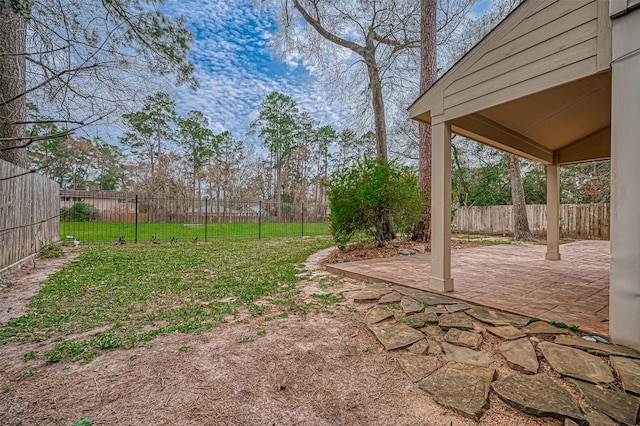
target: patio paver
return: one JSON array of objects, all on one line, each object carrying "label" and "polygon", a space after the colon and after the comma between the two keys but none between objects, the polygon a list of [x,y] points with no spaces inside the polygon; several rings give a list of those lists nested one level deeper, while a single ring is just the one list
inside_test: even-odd
[{"label": "patio paver", "polygon": [[573,419],[583,421],[584,417],[579,408],[568,392],[559,386],[550,378],[541,374],[534,375],[515,375],[493,383],[492,387],[499,397],[509,404],[529,414],[540,416],[547,416]]},{"label": "patio paver", "polygon": [[[544,261],[546,247],[539,245],[501,245],[453,250],[452,255],[452,274],[455,284],[455,290],[445,294],[449,297],[526,316],[578,325],[583,332],[608,336],[609,277],[610,245],[608,241],[578,241],[561,246],[562,261]],[[430,270],[430,253],[382,259],[375,259],[327,266],[327,271],[374,282],[383,281],[402,286],[434,292],[427,287]]]},{"label": "patio paver", "polygon": [[[528,414],[565,418],[565,425],[572,424],[571,418],[583,424],[614,425],[612,418],[629,425],[634,424],[640,404],[640,400],[632,394],[637,387],[633,374],[637,375],[637,366],[632,358],[610,358],[622,380],[623,390],[599,388],[597,384],[612,385],[615,380],[607,356],[613,352],[632,356],[636,354],[622,351],[618,346],[580,339],[574,330],[568,335],[556,336],[556,341],[568,339],[564,345],[533,337],[508,340],[519,332],[524,336],[524,331],[511,325],[496,327],[501,332],[508,328],[507,339],[500,338],[496,351],[495,341],[484,344],[482,340],[488,329],[477,323],[512,322],[515,316],[487,308],[479,314],[486,322],[476,319],[471,322],[471,332],[450,327],[445,335],[441,326],[431,324],[417,331],[410,329],[424,323],[426,318],[441,323],[443,318],[458,316],[471,320],[464,312],[446,313],[446,308],[439,314],[432,312],[405,315],[399,306],[378,305],[368,311],[364,319],[375,309],[393,310],[395,316],[380,324],[369,324],[368,327],[386,348],[398,354],[397,361],[413,383],[418,382],[418,387],[433,395],[435,401],[477,420],[488,407],[489,386],[496,378],[496,371],[500,364],[497,352],[501,353],[507,365],[515,374],[492,385],[493,392],[509,404]],[[562,381],[571,383],[579,388],[582,399],[582,404],[561,385]],[[552,368],[546,367],[538,374],[539,360],[542,356]],[[553,369],[563,377],[552,379],[548,376]],[[541,334],[549,336],[549,329],[543,328]],[[598,356],[586,352],[597,349]],[[573,379],[587,380],[595,385]],[[573,345],[586,347],[577,350]],[[470,349],[481,346],[479,350]],[[453,305],[442,305],[431,308]]]}]

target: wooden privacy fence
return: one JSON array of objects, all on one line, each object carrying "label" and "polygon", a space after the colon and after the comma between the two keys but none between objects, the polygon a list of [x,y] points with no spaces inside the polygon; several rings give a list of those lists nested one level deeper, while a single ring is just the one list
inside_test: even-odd
[{"label": "wooden privacy fence", "polygon": [[[560,211],[560,229],[562,237],[580,239],[597,239],[608,240],[610,235],[610,205],[603,203],[597,204],[562,204]],[[473,207],[461,207],[456,210],[452,224],[453,230],[457,232],[484,232],[500,234],[513,234],[513,218],[511,205],[503,205],[501,206]],[[527,215],[532,233],[539,235],[545,235],[547,226],[546,217],[546,205],[526,205]]]},{"label": "wooden privacy fence", "polygon": [[0,159],[0,272],[39,251],[41,242],[54,242],[59,240],[59,213],[60,209],[59,194],[59,185],[43,176],[7,162]]}]

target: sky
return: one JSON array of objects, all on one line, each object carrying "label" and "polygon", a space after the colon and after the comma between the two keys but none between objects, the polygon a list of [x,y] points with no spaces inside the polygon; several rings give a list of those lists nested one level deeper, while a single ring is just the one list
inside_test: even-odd
[{"label": "sky", "polygon": [[[173,89],[180,113],[185,115],[190,109],[201,110],[210,120],[210,128],[217,133],[228,130],[237,138],[259,144],[257,137],[247,135],[251,122],[257,118],[261,101],[271,92],[279,91],[293,98],[298,104],[300,110],[308,112],[323,125],[328,124],[340,129],[342,119],[348,116],[347,106],[332,105],[315,82],[315,78],[303,63],[290,60],[284,61],[274,55],[268,45],[276,29],[273,10],[258,8],[248,0],[166,0],[161,9],[169,16],[185,16],[188,27],[195,35],[190,57],[196,66],[196,77],[200,83],[200,87],[196,92],[185,86]],[[479,15],[490,6],[492,0],[479,0],[471,13]]]},{"label": "sky", "polygon": [[192,91],[186,86],[173,89],[181,114],[193,109],[202,111],[210,120],[210,128],[217,133],[228,130],[238,139],[250,140],[256,137],[247,136],[251,121],[257,118],[260,102],[271,92],[278,91],[290,96],[297,102],[300,109],[308,112],[323,124],[338,126],[344,113],[329,105],[314,83],[314,78],[301,63],[293,61],[284,62],[274,55],[267,45],[276,27],[271,11],[258,9],[247,0],[208,1],[196,0],[168,0],[161,8],[168,16],[183,15],[188,21],[187,27],[196,35],[190,56],[196,67],[196,77],[201,85],[198,91]]},{"label": "sky", "polygon": [[474,6],[472,12],[472,13],[476,15],[476,16],[481,14],[488,9],[491,5],[491,0],[478,0],[478,1]]}]

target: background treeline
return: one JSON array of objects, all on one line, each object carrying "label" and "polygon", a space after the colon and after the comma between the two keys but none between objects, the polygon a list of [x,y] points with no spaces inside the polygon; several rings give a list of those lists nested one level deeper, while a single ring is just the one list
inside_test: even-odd
[{"label": "background treeline", "polygon": [[129,191],[150,196],[188,198],[208,197],[212,199],[276,200],[280,202],[326,202],[325,183],[331,173],[367,156],[375,156],[375,136],[370,132],[361,133],[350,129],[338,130],[331,126],[318,123],[308,112],[300,111],[295,101],[288,96],[275,92],[268,95],[261,103],[258,117],[251,125],[251,133],[261,140],[260,145],[248,142],[226,131],[218,134],[209,129],[209,120],[202,112],[193,110],[184,115],[177,114],[175,100],[166,93],[160,92],[148,97],[141,109],[121,116],[126,127],[117,144],[107,143],[97,136],[91,139],[66,135],[66,129],[39,116],[37,108],[31,105],[31,115],[40,123],[28,129],[31,136],[59,135],[29,145],[28,156],[30,166],[58,183],[63,189]]},{"label": "background treeline", "polygon": [[[258,118],[251,123],[251,135],[233,135],[227,131],[217,134],[209,129],[209,120],[202,112],[193,110],[184,115],[177,114],[175,101],[166,93],[160,92],[147,98],[141,109],[121,116],[126,126],[118,144],[108,143],[99,137],[89,138],[69,136],[59,124],[47,123],[34,105],[30,106],[31,117],[39,123],[28,130],[31,136],[62,135],[33,143],[28,150],[29,165],[58,183],[63,189],[131,191],[150,196],[188,198],[208,197],[217,200],[274,200],[279,205],[288,202],[327,203],[326,184],[332,174],[363,158],[375,158],[376,142],[373,132],[349,128],[339,129],[317,121],[306,111],[301,111],[292,97],[276,92],[269,94],[260,105]],[[457,136],[453,142],[453,202],[457,206],[511,205],[511,188],[508,159],[502,152]],[[566,203],[596,203],[609,201],[610,162],[600,162],[564,166],[561,170],[561,202]],[[544,165],[521,159],[521,165],[526,204],[546,204],[546,178]],[[409,156],[396,152],[395,157],[415,169],[418,163]],[[242,139],[246,136],[256,136],[261,142],[260,146]]]}]

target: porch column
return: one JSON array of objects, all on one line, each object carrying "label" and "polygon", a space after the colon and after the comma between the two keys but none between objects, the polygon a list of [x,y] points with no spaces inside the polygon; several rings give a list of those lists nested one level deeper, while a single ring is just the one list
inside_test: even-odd
[{"label": "porch column", "polygon": [[[640,133],[640,42],[640,8],[621,11],[622,15],[612,18],[612,100],[611,123],[611,242],[609,332],[613,342],[640,350],[640,191],[637,186],[640,181],[640,141],[638,137]],[[627,6],[619,1],[609,4]]]},{"label": "porch column", "polygon": [[560,260],[559,244],[560,222],[560,194],[559,190],[560,186],[559,164],[546,165],[547,185],[547,204],[546,208],[547,226],[546,237],[547,235],[547,243],[546,260]]},{"label": "porch column", "polygon": [[431,195],[431,212],[432,218],[431,227],[431,275],[428,287],[441,292],[453,291],[454,287],[451,275],[451,126],[449,121],[432,126],[432,155],[431,164],[432,168]]}]

